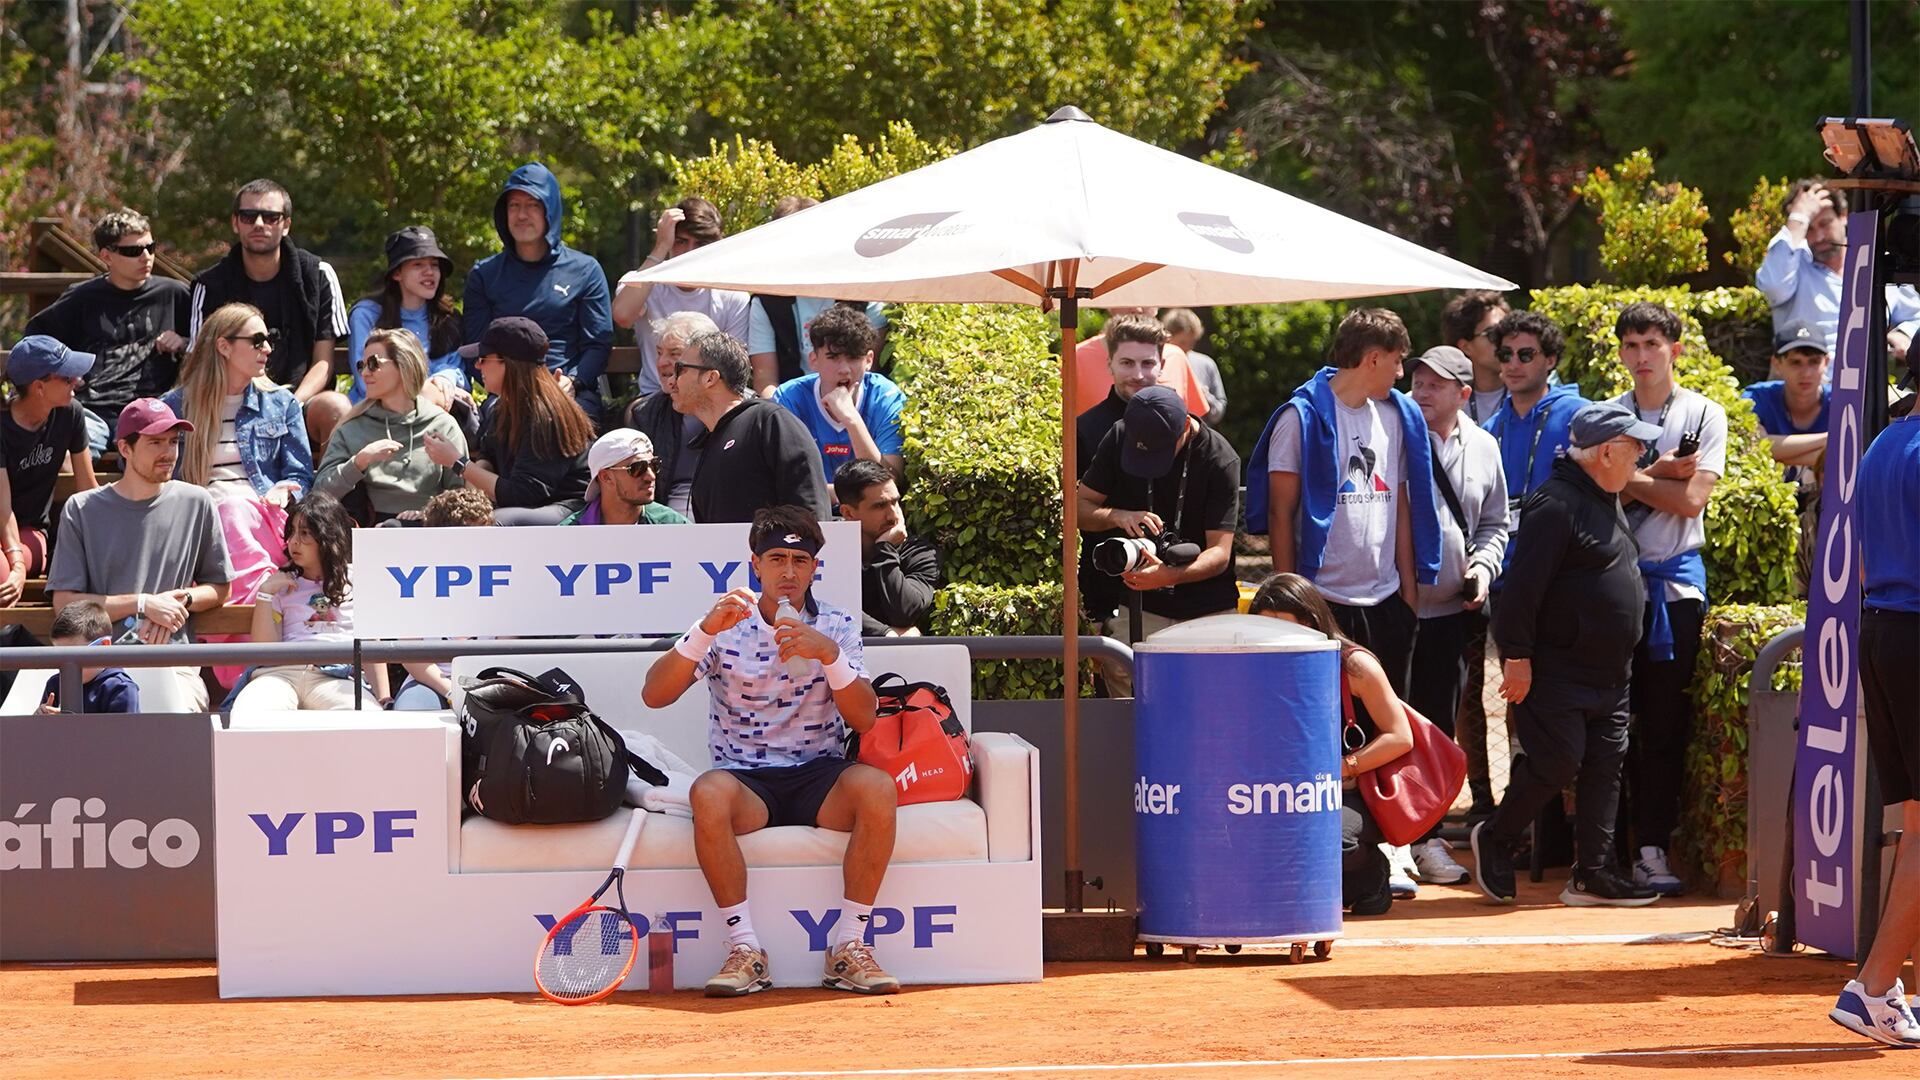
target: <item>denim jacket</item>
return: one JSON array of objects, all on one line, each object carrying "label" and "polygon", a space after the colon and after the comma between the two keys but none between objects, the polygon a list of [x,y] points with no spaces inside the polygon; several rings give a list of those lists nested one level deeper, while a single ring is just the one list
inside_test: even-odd
[{"label": "denim jacket", "polygon": [[[312,489],[314,470],[302,408],[292,393],[281,386],[265,391],[250,382],[245,389],[236,419],[236,438],[242,464],[257,495],[263,495],[281,481],[295,483],[301,496]],[[218,418],[187,417],[183,410],[181,389],[175,388],[161,398],[179,417],[198,423],[220,423]]]}]

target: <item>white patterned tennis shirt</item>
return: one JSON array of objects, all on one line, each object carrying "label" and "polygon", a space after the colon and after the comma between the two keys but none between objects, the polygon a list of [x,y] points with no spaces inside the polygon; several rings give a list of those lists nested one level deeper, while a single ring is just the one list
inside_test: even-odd
[{"label": "white patterned tennis shirt", "polygon": [[[819,662],[815,661],[807,678],[794,678],[779,658],[774,627],[763,621],[757,604],[749,618],[716,636],[705,657],[696,666],[695,677],[706,681],[710,697],[710,751],[715,768],[734,769],[799,765],[821,757],[842,755],[846,730]],[[867,678],[858,618],[846,610],[814,600],[809,593],[803,618],[835,643],[858,677]]]}]

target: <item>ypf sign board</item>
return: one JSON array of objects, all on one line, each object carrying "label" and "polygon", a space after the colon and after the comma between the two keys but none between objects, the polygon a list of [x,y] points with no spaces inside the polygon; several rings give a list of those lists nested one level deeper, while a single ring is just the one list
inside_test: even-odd
[{"label": "ypf sign board", "polygon": [[1862,828],[1859,705],[1860,547],[1856,527],[1856,484],[1863,449],[1868,355],[1873,347],[1869,304],[1882,302],[1874,285],[1878,213],[1858,211],[1847,218],[1848,242],[1830,410],[1831,422],[1807,616],[1793,796],[1794,834],[1792,882],[1798,940],[1832,954],[1850,958],[1855,955]]},{"label": "ypf sign board", "polygon": [[[422,528],[355,530],[352,569],[356,629],[365,638],[670,634],[682,631],[711,609],[717,598],[735,587],[761,588],[750,567],[747,524]],[[822,523],[825,538],[814,585],[815,598],[855,613],[861,610],[859,525],[851,522]]]},{"label": "ypf sign board", "polygon": [[211,716],[202,715],[86,715],[0,716],[0,880],[0,961],[209,958],[215,955],[215,895]]}]

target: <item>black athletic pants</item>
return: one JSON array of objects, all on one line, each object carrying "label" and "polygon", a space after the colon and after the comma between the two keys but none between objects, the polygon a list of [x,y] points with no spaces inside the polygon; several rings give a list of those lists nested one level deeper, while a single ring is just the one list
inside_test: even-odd
[{"label": "black athletic pants", "polygon": [[1527,698],[1508,709],[1508,724],[1519,739],[1522,751],[1512,764],[1510,782],[1488,827],[1495,842],[1511,845],[1536,818],[1540,811],[1577,778],[1576,863],[1582,870],[1607,866],[1611,859],[1628,731],[1628,692],[1626,688],[1594,688],[1558,681],[1536,668]]},{"label": "black athletic pants", "polygon": [[1355,643],[1372,653],[1383,667],[1396,694],[1406,699],[1419,620],[1413,611],[1396,592],[1372,606],[1352,606],[1330,601],[1329,606],[1342,632]]},{"label": "black athletic pants", "polygon": [[1696,599],[1667,602],[1674,642],[1672,660],[1656,661],[1650,657],[1645,632],[1635,651],[1631,689],[1631,710],[1635,714],[1627,768],[1632,786],[1631,811],[1634,845],[1668,849],[1678,817],[1685,774],[1686,757],[1693,726],[1693,713],[1688,688],[1693,679],[1700,641],[1704,604]]}]

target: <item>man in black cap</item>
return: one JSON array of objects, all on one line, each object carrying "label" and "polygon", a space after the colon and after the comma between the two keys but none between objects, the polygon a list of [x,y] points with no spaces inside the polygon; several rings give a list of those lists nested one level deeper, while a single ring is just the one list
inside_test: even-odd
[{"label": "man in black cap", "polygon": [[1818,525],[1820,484],[1828,440],[1830,396],[1828,342],[1812,324],[1795,324],[1776,340],[1770,380],[1749,385],[1741,392],[1753,405],[1755,417],[1776,461],[1784,468],[1786,478],[1796,485],[1801,537],[1797,558],[1796,579],[1802,596],[1811,577],[1811,554],[1818,548],[1814,538]]},{"label": "man in black cap", "polygon": [[1630,673],[1645,604],[1636,543],[1618,496],[1632,478],[1645,443],[1661,430],[1618,401],[1588,404],[1571,418],[1569,451],[1525,503],[1491,631],[1504,662],[1502,696],[1510,703],[1509,722],[1524,751],[1513,763],[1510,784],[1493,817],[1473,827],[1474,881],[1490,899],[1505,904],[1516,897],[1511,846],[1546,804],[1577,778],[1577,866],[1559,899],[1568,906],[1643,906],[1658,898],[1653,890],[1619,874],[1613,860],[1614,828],[1627,743]]},{"label": "man in black cap", "polygon": [[[1155,385],[1142,388],[1129,399],[1121,420],[1100,442],[1077,488],[1080,528],[1095,551],[1092,561],[1098,571],[1113,574],[1128,588],[1142,594],[1143,631],[1148,634],[1186,620],[1236,610],[1238,599],[1231,558],[1241,461],[1226,439],[1189,414],[1180,396],[1170,388]],[[1115,696],[1131,696],[1130,672],[1107,670],[1108,690]],[[1103,633],[1119,636],[1121,614],[1102,627]],[[1149,541],[1129,545],[1115,540]]]}]

